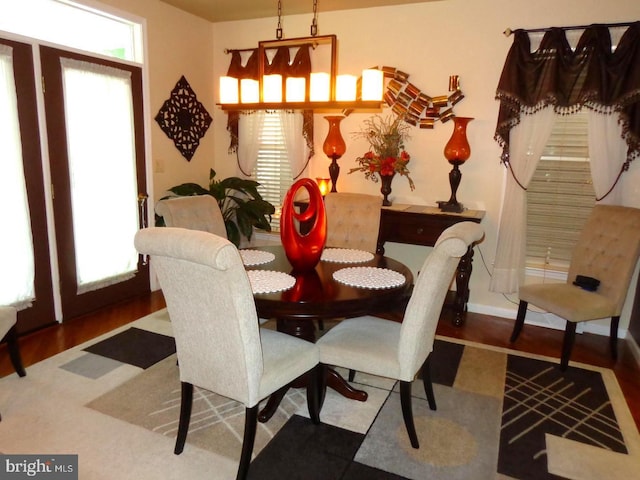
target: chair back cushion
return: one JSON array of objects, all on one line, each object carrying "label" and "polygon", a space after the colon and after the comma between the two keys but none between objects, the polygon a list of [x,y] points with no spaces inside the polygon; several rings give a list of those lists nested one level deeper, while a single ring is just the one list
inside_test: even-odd
[{"label": "chair back cushion", "polygon": [[434,248],[427,257],[419,272],[410,300],[407,306],[401,328],[400,339],[398,351],[400,367],[400,380],[412,381],[416,373],[432,350],[436,329],[445,298],[452,281],[460,259],[468,250],[473,243],[481,240],[484,234],[482,227],[478,224],[473,222],[460,222],[446,229],[439,237]]},{"label": "chair back cushion", "polygon": [[595,205],[583,229],[573,252],[567,279],[568,284],[573,282],[578,274],[599,279],[600,284],[596,292],[606,297],[617,307],[614,315],[620,315],[622,310],[631,278],[640,254],[640,209],[629,207],[609,205]]},{"label": "chair back cushion", "polygon": [[382,197],[356,193],[342,193],[334,192],[325,196],[325,205],[327,220],[327,247],[355,249],[372,252],[376,252],[380,221],[380,212],[382,204]]},{"label": "chair back cushion", "polygon": [[181,381],[190,383],[218,393],[249,405],[257,404],[263,364],[258,321],[251,286],[236,247],[227,240],[209,233],[185,229],[166,227],[143,229],[136,234],[135,245],[138,251],[151,257],[151,265],[157,274],[164,295],[175,336]]},{"label": "chair back cushion", "polygon": [[215,198],[209,195],[193,195],[195,196],[175,197],[158,201],[155,208],[157,214],[163,217],[167,227],[173,227],[184,228],[208,232],[222,237],[227,238],[226,228],[222,214]]}]

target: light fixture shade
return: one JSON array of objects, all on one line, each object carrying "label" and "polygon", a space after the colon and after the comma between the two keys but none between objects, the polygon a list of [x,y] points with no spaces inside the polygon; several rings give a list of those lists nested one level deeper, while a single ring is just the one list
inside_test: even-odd
[{"label": "light fixture shade", "polygon": [[241,103],[259,103],[259,83],[257,80],[249,79],[241,79],[240,84],[240,99]]},{"label": "light fixture shade", "polygon": [[362,71],[362,92],[361,96],[363,101],[381,101],[383,97],[383,71],[376,69],[367,69]]},{"label": "light fixture shade", "polygon": [[306,94],[306,81],[304,77],[287,77],[286,82],[286,102],[304,102]]},{"label": "light fixture shade", "polygon": [[357,78],[352,75],[338,75],[336,81],[336,101],[356,101],[356,84]]},{"label": "light fixture shade", "polygon": [[221,76],[219,84],[219,95],[221,104],[237,104],[239,100],[238,79],[233,77],[227,76]]},{"label": "light fixture shade", "polygon": [[329,101],[330,97],[330,74],[323,72],[319,72],[315,73],[311,73],[310,77],[310,100],[313,102],[324,102]]},{"label": "light fixture shade", "polygon": [[282,76],[279,74],[272,74],[268,75],[264,75],[263,80],[263,101],[277,103],[282,102],[283,97],[282,92]]}]

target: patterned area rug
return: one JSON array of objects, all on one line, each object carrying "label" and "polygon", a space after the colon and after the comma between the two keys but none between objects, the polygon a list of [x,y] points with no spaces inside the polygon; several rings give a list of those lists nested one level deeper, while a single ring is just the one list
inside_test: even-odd
[{"label": "patterned area rug", "polygon": [[[432,360],[437,412],[429,410],[421,381],[414,382],[413,410],[421,448],[417,450],[410,446],[402,418],[397,384],[393,381],[357,373],[355,387],[369,392],[368,402],[349,401],[329,389],[318,427],[309,422],[304,390],[291,389],[271,421],[259,425],[250,473],[252,479],[354,480],[359,479],[466,479],[633,478],[635,465],[640,464],[640,438],[611,370],[572,367],[562,374],[554,360],[524,357],[509,351],[438,338],[435,345]],[[172,455],[181,397],[178,370],[167,312],[157,312],[113,333],[29,368],[24,380],[12,375],[0,380],[0,409],[4,416],[0,431],[0,451],[7,453],[79,453],[81,478],[234,478],[242,440],[245,407],[223,397],[196,388],[192,420],[184,454]],[[53,409],[60,413],[55,420],[50,414]],[[105,475],[106,464],[115,471]]]}]

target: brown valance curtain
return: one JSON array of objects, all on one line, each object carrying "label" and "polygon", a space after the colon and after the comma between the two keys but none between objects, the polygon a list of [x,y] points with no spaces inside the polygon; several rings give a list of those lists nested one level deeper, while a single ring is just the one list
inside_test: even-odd
[{"label": "brown valance curtain", "polygon": [[531,114],[551,104],[558,113],[570,113],[584,107],[608,114],[618,114],[623,137],[628,147],[626,165],[640,154],[640,22],[634,22],[627,28],[613,53],[609,28],[605,25],[592,25],[586,28],[579,40],[576,49],[572,51],[563,28],[551,28],[544,35],[539,48],[531,53],[529,36],[526,30],[516,30],[513,44],[508,54],[495,96],[500,102],[499,115],[494,139],[503,147],[502,161],[509,161],[509,134],[511,129],[520,123],[520,115]]},{"label": "brown valance curtain", "polygon": [[[299,47],[292,62],[290,58],[291,47],[278,47],[270,63],[264,51],[264,74],[282,74],[284,84],[287,77],[305,77],[308,89],[310,84],[311,65],[310,52],[311,44],[304,44]],[[243,65],[240,50],[231,50],[231,61],[226,75],[239,79],[248,78],[258,80],[259,76],[259,49],[252,50],[247,62]],[[230,152],[237,152],[238,144],[239,112],[228,112],[228,118],[227,129],[231,135]],[[313,112],[306,109],[303,113],[303,135],[310,150],[313,155]]]}]

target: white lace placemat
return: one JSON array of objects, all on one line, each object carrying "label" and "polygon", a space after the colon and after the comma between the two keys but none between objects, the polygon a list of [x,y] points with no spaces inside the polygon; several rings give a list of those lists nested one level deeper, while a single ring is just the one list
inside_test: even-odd
[{"label": "white lace placemat", "polygon": [[296,281],[294,277],[283,272],[263,270],[247,270],[253,293],[256,294],[271,293],[288,290],[294,286]]},{"label": "white lace placemat", "polygon": [[239,250],[240,255],[245,266],[252,266],[259,265],[271,262],[275,259],[275,255],[270,252],[258,250],[246,249],[248,250]]},{"label": "white lace placemat", "polygon": [[406,280],[404,276],[400,273],[392,270],[375,267],[349,267],[337,271],[333,273],[333,278],[337,281],[351,286],[363,288],[376,289],[381,289],[397,287],[403,285]]},{"label": "white lace placemat", "polygon": [[353,249],[331,248],[323,249],[321,260],[324,261],[338,263],[361,263],[369,261],[374,258],[373,254],[366,251]]}]

